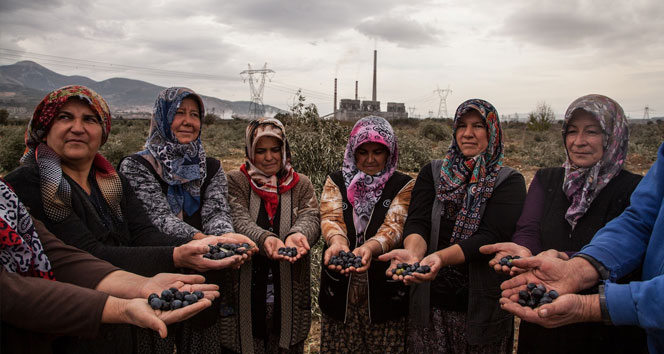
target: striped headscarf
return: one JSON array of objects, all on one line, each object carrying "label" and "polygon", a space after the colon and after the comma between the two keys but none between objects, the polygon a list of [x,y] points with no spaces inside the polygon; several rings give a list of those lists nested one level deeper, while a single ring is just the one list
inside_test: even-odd
[{"label": "striped headscarf", "polygon": [[[455,218],[455,225],[450,239],[450,243],[456,243],[473,235],[478,228],[481,220],[480,209],[492,195],[498,172],[502,166],[503,154],[503,144],[502,131],[497,110],[489,102],[479,99],[471,99],[464,102],[457,108],[454,120],[454,132],[452,141],[442,164],[440,178],[436,187],[437,198],[444,204],[443,214],[450,218]],[[476,111],[482,118],[487,128],[488,145],[485,151],[474,157],[467,157],[463,155],[456,139],[457,126],[461,117],[471,111]]]},{"label": "striped headscarf", "polygon": [[8,272],[28,276],[39,277],[51,280],[55,279],[49,260],[46,255],[29,213],[11,188],[4,180],[0,177],[0,263]]},{"label": "striped headscarf", "polygon": [[622,107],[615,101],[603,95],[591,94],[579,98],[572,102],[566,112],[562,129],[563,141],[565,145],[566,135],[569,122],[577,115],[579,110],[589,113],[600,124],[603,134],[603,154],[601,159],[591,167],[582,168],[574,165],[571,161],[566,146],[567,158],[563,165],[565,169],[565,177],[563,185],[563,191],[570,201],[571,205],[566,212],[565,218],[574,229],[577,222],[585,213],[592,202],[613,177],[620,173],[627,155],[629,134],[628,124]]},{"label": "striped headscarf", "polygon": [[165,182],[169,185],[166,197],[172,212],[177,216],[183,211],[188,215],[193,215],[200,207],[200,190],[207,171],[205,151],[200,138],[200,131],[196,139],[186,144],[179,143],[171,128],[176,113],[183,99],[192,98],[198,102],[201,120],[205,113],[202,98],[190,89],[182,87],[170,87],[160,92],[156,101],[151,121],[150,132],[145,144],[145,150],[138,153],[150,163]]},{"label": "striped headscarf", "polygon": [[[391,126],[384,118],[373,116],[368,116],[357,121],[352,130],[345,151],[342,172],[347,192],[347,197],[353,208],[353,218],[357,235],[363,239],[358,239],[356,244],[360,245],[364,242],[363,233],[369,221],[374,206],[381,196],[384,186],[396,170],[398,161],[398,150],[397,139]],[[372,142],[382,144],[388,149],[389,155],[384,169],[375,175],[368,175],[357,168],[355,157],[355,150],[364,143]]]},{"label": "striped headscarf", "polygon": [[[291,164],[291,155],[290,148],[285,133],[285,129],[282,123],[278,120],[274,118],[261,118],[250,122],[246,129],[245,136],[245,147],[246,161],[240,168],[247,178],[253,191],[262,199],[266,209],[270,223],[272,224],[278,208],[279,202],[279,195],[295,187],[299,181],[299,175],[294,170]],[[261,137],[274,137],[281,141],[281,170],[274,175],[267,175],[254,165],[255,146]]]},{"label": "striped headscarf", "polygon": [[[36,108],[26,130],[25,137],[26,151],[21,159],[21,163],[36,163],[39,169],[41,194],[45,213],[50,220],[57,222],[64,220],[71,212],[71,187],[63,175],[60,158],[44,141],[54,119],[68,100],[74,98],[80,99],[87,103],[98,118],[102,128],[102,145],[106,142],[111,128],[111,114],[108,105],[100,95],[85,86],[71,85],[54,90],[45,96]],[[122,184],[119,176],[111,164],[101,154],[97,153],[94,158],[92,167],[95,172],[95,178],[101,192],[111,211],[118,219],[122,219],[120,204],[122,196]]]}]

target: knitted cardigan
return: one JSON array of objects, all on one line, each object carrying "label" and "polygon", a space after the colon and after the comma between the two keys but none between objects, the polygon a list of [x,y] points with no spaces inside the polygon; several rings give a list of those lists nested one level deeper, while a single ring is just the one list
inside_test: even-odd
[{"label": "knitted cardigan", "polygon": [[[313,186],[307,176],[300,174],[300,180],[294,188],[280,195],[280,229],[278,234],[259,227],[256,222],[262,202],[260,198],[251,188],[247,177],[239,170],[228,172],[229,194],[229,201],[235,231],[250,238],[258,245],[261,255],[265,257],[264,242],[267,237],[274,236],[284,240],[290,234],[299,232],[305,235],[311,248],[315,245],[320,236],[320,220],[317,200]],[[280,279],[281,319],[279,347],[286,349],[306,339],[311,324],[310,311],[311,305],[310,282],[310,256],[306,255],[293,264],[286,262],[280,262],[279,269]],[[243,353],[253,353],[251,309],[251,290],[252,264],[250,260],[241,267],[239,277],[235,278],[238,297],[234,300],[238,305],[239,313],[235,317],[239,324],[239,340],[226,346]]]}]

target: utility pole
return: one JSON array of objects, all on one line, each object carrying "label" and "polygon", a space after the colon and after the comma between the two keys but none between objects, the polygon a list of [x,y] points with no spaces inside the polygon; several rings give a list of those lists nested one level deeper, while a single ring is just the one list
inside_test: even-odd
[{"label": "utility pole", "polygon": [[[265,83],[265,79],[269,74],[268,80],[271,81],[271,79],[276,72],[267,68],[267,63],[265,63],[262,69],[253,69],[249,63],[248,66],[248,70],[244,70],[239,74],[243,77],[243,82],[249,81],[251,98],[250,113],[252,118],[262,117],[265,113],[263,102],[263,94]],[[254,74],[260,74],[260,79],[254,78]],[[256,87],[255,83],[259,84]]]},{"label": "utility pole", "polygon": [[446,99],[448,95],[452,93],[452,90],[449,88],[449,84],[447,89],[440,89],[439,87],[435,90],[433,92],[438,94],[440,98],[438,113],[438,117],[441,118],[449,118],[448,115],[446,103]]}]

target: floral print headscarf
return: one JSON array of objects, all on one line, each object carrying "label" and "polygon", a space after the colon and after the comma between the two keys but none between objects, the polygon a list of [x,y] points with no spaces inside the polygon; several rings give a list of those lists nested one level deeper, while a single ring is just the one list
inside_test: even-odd
[{"label": "floral print headscarf", "polygon": [[562,130],[564,144],[569,121],[574,118],[579,110],[585,111],[597,120],[603,131],[603,156],[597,163],[590,167],[582,168],[574,165],[571,161],[567,151],[567,158],[563,165],[565,169],[565,176],[563,186],[563,191],[571,203],[564,217],[574,229],[578,221],[586,212],[592,202],[613,177],[620,173],[627,155],[629,134],[628,124],[622,107],[615,101],[608,97],[596,94],[591,94],[579,98],[572,102],[566,112]]},{"label": "floral print headscarf", "polygon": [[[473,235],[478,228],[481,220],[480,211],[481,207],[492,195],[498,172],[502,166],[503,154],[503,142],[502,131],[497,110],[489,102],[479,99],[471,99],[464,102],[457,108],[454,119],[454,132],[452,141],[442,164],[440,177],[436,187],[437,198],[443,203],[444,207],[442,212],[445,216],[456,220],[450,240],[451,243],[456,243]],[[485,151],[474,157],[465,157],[459,147],[456,137],[457,126],[461,117],[470,111],[476,111],[482,118],[487,128],[488,145]]]},{"label": "floral print headscarf", "polygon": [[[64,220],[71,212],[71,186],[63,176],[59,156],[44,142],[53,121],[61,109],[69,99],[77,98],[87,102],[92,110],[97,116],[102,127],[102,145],[106,142],[111,128],[111,114],[108,105],[100,95],[85,86],[71,85],[54,90],[45,96],[36,108],[26,130],[25,137],[26,151],[21,159],[21,163],[36,163],[39,169],[41,194],[45,213],[50,220],[57,222]],[[111,164],[101,154],[97,153],[94,158],[92,167],[95,173],[95,178],[101,192],[111,211],[118,219],[122,218],[120,203],[122,196],[122,184],[119,176]]]},{"label": "floral print headscarf", "polygon": [[49,260],[46,255],[29,213],[11,188],[4,180],[0,178],[0,264],[6,271],[24,276],[40,277],[51,280],[55,279]]},{"label": "floral print headscarf", "polygon": [[[248,179],[252,189],[263,201],[269,220],[270,224],[272,224],[278,208],[279,202],[279,195],[295,187],[299,181],[299,175],[294,170],[291,164],[291,154],[290,149],[283,124],[278,120],[274,118],[261,118],[250,122],[246,129],[245,136],[245,148],[246,160],[240,169]],[[281,147],[281,170],[274,175],[267,175],[254,165],[255,149],[257,143],[261,137],[273,137],[282,142]]]},{"label": "floral print headscarf", "polygon": [[[369,221],[374,206],[379,199],[386,184],[396,170],[398,161],[398,148],[397,139],[391,126],[384,118],[373,116],[368,116],[357,121],[352,130],[345,150],[342,171],[347,193],[347,197],[353,208],[353,214],[354,226],[359,238],[356,244],[360,245],[364,242],[363,233]],[[384,145],[389,152],[385,167],[377,175],[368,175],[357,168],[355,157],[355,150],[363,144],[372,142]]]},{"label": "floral print headscarf", "polygon": [[201,120],[205,113],[202,98],[192,90],[184,87],[170,87],[160,92],[154,106],[149,135],[145,144],[145,150],[138,153],[150,163],[161,177],[161,179],[169,185],[166,197],[173,214],[178,215],[182,212],[190,216],[197,212],[200,207],[200,189],[206,176],[206,155],[200,137],[200,131],[196,139],[186,144],[180,144],[171,128],[176,113],[183,99],[192,98],[198,103]]}]

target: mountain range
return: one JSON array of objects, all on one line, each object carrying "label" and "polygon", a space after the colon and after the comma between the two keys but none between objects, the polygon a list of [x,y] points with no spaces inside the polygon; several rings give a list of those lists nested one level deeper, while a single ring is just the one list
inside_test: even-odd
[{"label": "mountain range", "polygon": [[[68,76],[62,75],[32,61],[21,61],[14,64],[0,66],[0,108],[5,108],[14,116],[22,118],[29,117],[37,104],[49,91],[66,85],[75,84],[87,86],[103,96],[109,105],[114,116],[121,115],[127,118],[134,117],[149,117],[158,93],[165,88],[143,81],[125,78],[113,78],[101,81],[96,81],[84,76]],[[230,101],[208,96],[202,96],[207,113],[213,112],[223,118],[229,118],[233,116],[249,116],[251,101]],[[271,116],[282,111],[274,106],[265,105],[266,115]]]}]

